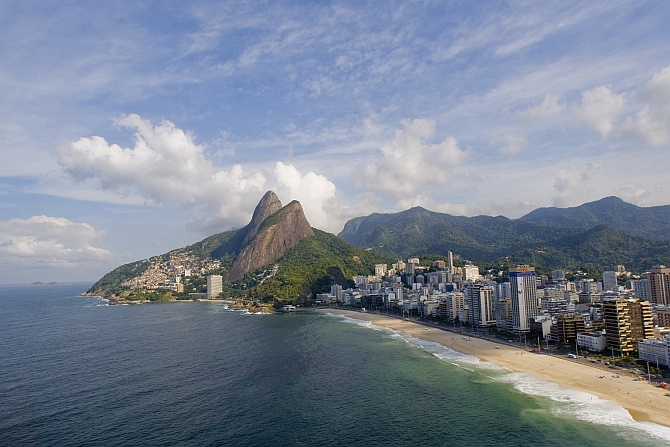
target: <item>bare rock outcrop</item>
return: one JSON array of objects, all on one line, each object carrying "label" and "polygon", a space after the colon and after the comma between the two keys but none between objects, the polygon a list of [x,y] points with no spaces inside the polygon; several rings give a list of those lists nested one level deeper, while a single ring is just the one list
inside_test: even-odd
[{"label": "bare rock outcrop", "polygon": [[[314,232],[306,218],[300,202],[294,201],[270,215],[265,214],[278,205],[279,199],[270,191],[264,197],[257,207],[245,238],[245,242],[236,257],[228,274],[227,281],[234,281],[242,277],[245,273],[253,271],[263,266],[270,264],[284,255],[287,250],[297,245],[301,239],[314,236]],[[259,225],[258,222],[262,215],[267,215]]]},{"label": "bare rock outcrop", "polygon": [[251,220],[247,227],[246,234],[242,245],[248,244],[257,234],[261,226],[266,219],[281,209],[282,205],[277,195],[272,191],[267,191],[256,207]]}]

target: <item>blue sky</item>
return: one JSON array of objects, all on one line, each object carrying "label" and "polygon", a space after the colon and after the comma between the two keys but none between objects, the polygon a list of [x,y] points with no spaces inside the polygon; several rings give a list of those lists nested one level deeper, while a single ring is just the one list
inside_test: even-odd
[{"label": "blue sky", "polygon": [[348,2],[146,1],[112,2],[8,1],[0,3],[0,233],[0,282],[95,280],[116,265],[167,251],[248,222],[255,205],[266,190],[274,189],[283,201],[300,200],[312,225],[337,234],[349,218],[376,212],[392,212],[418,205],[450,214],[520,216],[540,206],[571,206],[613,195],[642,206],[668,205],[670,158],[670,6],[663,1],[505,2],[392,1]]}]

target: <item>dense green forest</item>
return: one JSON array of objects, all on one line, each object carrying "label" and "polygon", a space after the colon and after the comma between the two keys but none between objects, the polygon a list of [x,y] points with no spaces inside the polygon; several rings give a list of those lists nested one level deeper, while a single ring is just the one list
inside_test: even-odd
[{"label": "dense green forest", "polygon": [[[582,219],[573,227],[566,226],[572,221],[566,217],[560,225],[551,225],[543,221],[539,223],[531,220],[484,216],[466,217],[437,213],[418,207],[398,213],[388,214],[374,214],[349,220],[339,236],[352,244],[387,256],[405,259],[425,253],[446,255],[449,250],[465,259],[480,263],[524,263],[551,268],[575,269],[586,264],[608,269],[620,264],[626,265],[631,271],[638,272],[648,270],[653,265],[670,264],[670,251],[668,241],[648,238],[624,232],[605,225],[584,225]],[[665,207],[657,207],[657,214],[663,214]],[[622,202],[603,199],[604,204]],[[625,204],[625,208],[640,209],[633,205]],[[609,216],[602,209],[599,216]],[[636,213],[631,219],[640,217]]]}]

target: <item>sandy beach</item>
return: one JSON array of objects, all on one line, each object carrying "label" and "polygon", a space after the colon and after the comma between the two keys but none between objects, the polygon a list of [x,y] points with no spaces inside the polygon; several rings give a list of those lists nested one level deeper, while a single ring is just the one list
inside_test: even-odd
[{"label": "sandy beach", "polygon": [[473,355],[484,361],[493,362],[512,371],[526,373],[557,384],[563,387],[588,393],[613,402],[625,408],[636,421],[647,421],[670,427],[670,397],[666,396],[667,390],[655,387],[645,381],[635,381],[630,377],[622,375],[618,378],[611,377],[618,372],[603,370],[574,362],[561,357],[533,353],[505,345],[498,345],[489,341],[472,337],[467,337],[447,331],[378,314],[328,308],[328,312],[371,322],[376,325],[403,332],[417,338],[438,343],[465,354]]}]

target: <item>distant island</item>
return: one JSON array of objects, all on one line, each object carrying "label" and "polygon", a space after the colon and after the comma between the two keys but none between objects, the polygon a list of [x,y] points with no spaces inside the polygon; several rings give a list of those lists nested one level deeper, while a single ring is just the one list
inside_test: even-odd
[{"label": "distant island", "polygon": [[32,286],[54,286],[60,284],[57,282],[51,282],[45,283],[37,281],[36,282],[29,284]]}]

